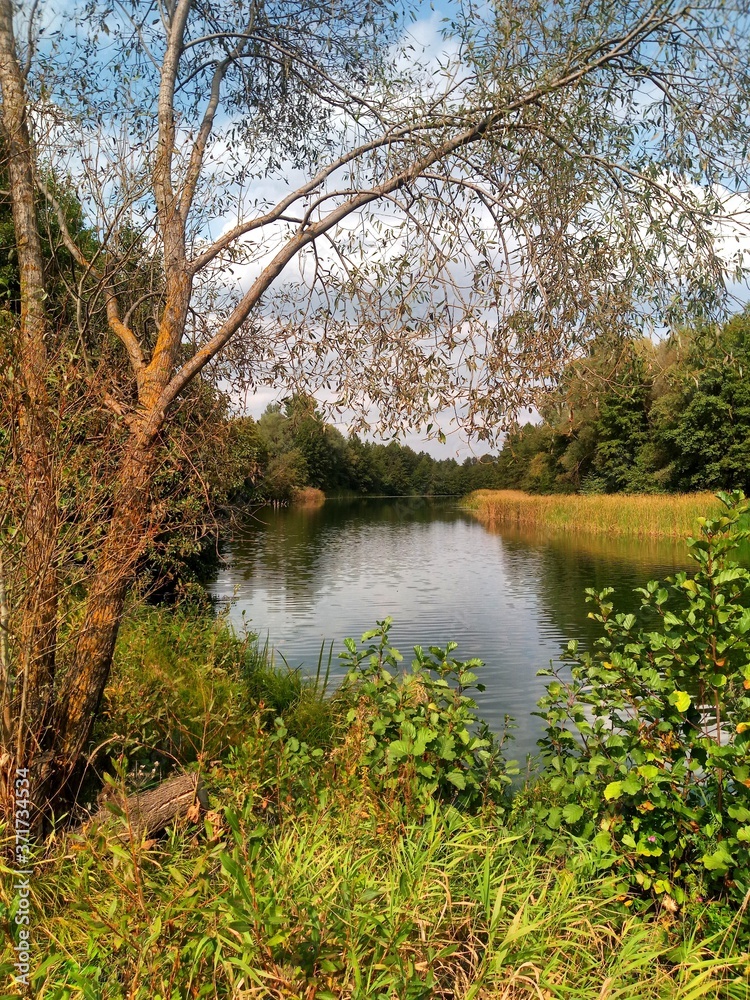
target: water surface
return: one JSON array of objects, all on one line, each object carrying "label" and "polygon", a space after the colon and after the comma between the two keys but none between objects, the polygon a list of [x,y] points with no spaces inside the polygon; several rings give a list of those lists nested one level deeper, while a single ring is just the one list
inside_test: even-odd
[{"label": "water surface", "polygon": [[684,542],[625,539],[502,528],[489,530],[455,500],[360,500],[327,502],[321,508],[262,509],[244,523],[224,552],[225,561],[211,589],[213,594],[231,601],[230,617],[237,628],[247,627],[269,638],[291,666],[314,672],[323,640],[334,640],[333,678],[343,675],[336,658],[345,636],[356,638],[388,614],[393,618],[392,641],[408,660],[412,645],[443,645],[450,640],[458,642],[457,658],[481,657],[486,665],[480,674],[487,691],[477,696],[482,716],[499,729],[507,712],[518,724],[513,755],[522,760],[533,751],[541,730],[540,720],[530,717],[545,682],[535,674],[558,659],[562,647],[572,637],[590,645],[600,632],[588,618],[584,589],[615,586],[617,605],[628,611],[638,606],[632,589],[688,566]]}]

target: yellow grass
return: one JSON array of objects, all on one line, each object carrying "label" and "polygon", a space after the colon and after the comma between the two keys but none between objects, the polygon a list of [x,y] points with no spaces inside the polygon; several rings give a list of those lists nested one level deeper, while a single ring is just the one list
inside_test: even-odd
[{"label": "yellow grass", "polygon": [[316,507],[323,505],[326,499],[325,493],[322,490],[309,486],[301,488],[295,490],[293,496],[293,503],[295,506]]},{"label": "yellow grass", "polygon": [[715,516],[723,507],[712,493],[642,495],[628,494],[598,495],[531,495],[515,490],[478,490],[468,496],[467,504],[480,518],[489,522],[545,527],[585,533],[599,533],[659,537],[683,537],[697,533],[697,517]]}]

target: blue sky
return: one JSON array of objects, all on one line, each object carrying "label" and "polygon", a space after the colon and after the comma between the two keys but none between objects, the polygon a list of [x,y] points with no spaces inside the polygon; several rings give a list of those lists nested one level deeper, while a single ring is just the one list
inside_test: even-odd
[{"label": "blue sky", "polygon": [[[415,56],[421,55],[428,59],[436,57],[443,47],[440,31],[442,21],[458,5],[442,0],[435,2],[423,2],[409,7],[416,17],[408,26],[408,36],[416,51]],[[479,455],[487,452],[487,446],[482,443],[470,444],[460,432],[451,429],[449,419],[445,419],[441,425],[448,438],[445,445],[412,432],[401,439],[417,450],[425,450],[438,457],[456,457],[460,459],[473,454]],[[288,190],[287,182],[293,182],[292,172],[288,172],[286,177],[273,179],[257,185],[262,195],[273,201]],[[284,395],[284,391],[264,390],[247,401],[247,411],[257,417],[271,401],[275,401]],[[74,7],[72,3],[50,3],[43,8],[42,16],[47,24],[53,24],[56,15],[63,18]],[[212,236],[217,237],[224,224],[233,222],[231,213],[223,219],[216,220],[212,228]],[[739,303],[747,301],[747,290],[744,286],[735,289]],[[244,276],[237,272],[239,283],[245,285],[251,276],[248,271]],[[534,419],[527,412],[524,419]],[[346,430],[345,425],[340,423],[341,430]]]}]

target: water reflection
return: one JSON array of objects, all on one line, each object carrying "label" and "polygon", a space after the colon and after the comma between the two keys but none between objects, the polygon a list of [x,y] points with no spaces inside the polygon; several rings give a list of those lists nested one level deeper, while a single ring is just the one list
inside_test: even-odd
[{"label": "water reflection", "polygon": [[360,500],[345,502],[329,501],[318,509],[264,509],[246,523],[226,551],[227,560],[212,588],[215,595],[234,596],[230,615],[237,626],[244,622],[270,639],[292,665],[314,670],[322,640],[334,638],[336,652],[345,636],[358,636],[386,614],[396,619],[392,639],[406,656],[414,644],[459,643],[458,656],[479,656],[487,663],[482,679],[488,688],[481,697],[482,715],[498,726],[507,712],[517,719],[516,752],[521,759],[534,751],[540,723],[529,715],[544,687],[536,672],[558,658],[561,646],[573,637],[590,644],[598,632],[588,617],[583,593],[587,587],[615,586],[619,605],[626,611],[638,604],[631,591],[653,577],[667,575],[687,565],[685,546],[678,543],[564,536],[514,529],[489,529],[452,501]]}]

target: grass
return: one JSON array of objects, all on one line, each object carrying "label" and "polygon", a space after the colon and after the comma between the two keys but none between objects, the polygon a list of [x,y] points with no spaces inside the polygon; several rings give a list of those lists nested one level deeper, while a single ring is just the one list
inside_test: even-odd
[{"label": "grass", "polygon": [[270,727],[275,717],[282,717],[293,736],[322,743],[331,738],[333,704],[324,698],[330,661],[322,649],[317,678],[307,679],[284,662],[277,664],[272,650],[252,633],[238,635],[228,626],[226,613],[216,616],[210,604],[188,602],[171,607],[133,606],[120,629],[110,681],[105,691],[101,715],[93,740],[105,748],[109,759],[126,756],[132,768],[155,768],[162,775],[178,764],[183,765],[216,760],[243,739],[249,717],[258,710]]},{"label": "grass", "polygon": [[212,806],[201,830],[173,831],[165,841],[124,846],[102,834],[71,839],[34,880],[35,946],[45,958],[34,984],[35,996],[140,1000],[155,998],[380,998],[437,998],[497,1000],[696,1000],[701,997],[745,998],[748,994],[737,942],[738,928],[731,923],[715,940],[702,940],[668,912],[649,909],[634,913],[614,879],[597,872],[585,846],[563,860],[551,859],[504,828],[490,812],[471,819],[445,808],[417,823],[397,822],[369,787],[336,770],[292,793],[277,771],[297,766],[286,753],[274,754],[259,730],[212,777]]},{"label": "grass", "polygon": [[612,494],[608,495],[532,495],[513,490],[481,490],[468,495],[467,504],[481,518],[491,523],[504,523],[523,526],[533,526],[585,533],[681,538],[696,534],[698,517],[718,516],[723,507],[711,493],[647,495]]},{"label": "grass", "polygon": [[[601,856],[576,841],[546,847],[514,817],[524,801],[510,809],[488,804],[472,817],[444,804],[410,813],[408,789],[396,783],[383,787],[363,764],[363,729],[341,724],[348,705],[341,695],[326,697],[328,651],[322,650],[317,678],[307,681],[285,666],[278,668],[253,636],[238,637],[203,607],[135,610],[121,632],[100,740],[109,739],[111,780],[132,788],[132,760],[145,751],[203,771],[211,806],[196,824],[177,826],[158,839],[128,844],[107,827],[51,838],[41,850],[32,885],[33,995],[55,1000],[252,1000],[616,1000],[748,1000],[747,917],[717,903],[674,914],[647,895],[633,895],[601,865]],[[11,941],[14,909],[13,882],[6,869],[0,882],[0,923]],[[7,952],[0,976],[13,973]]]}]

